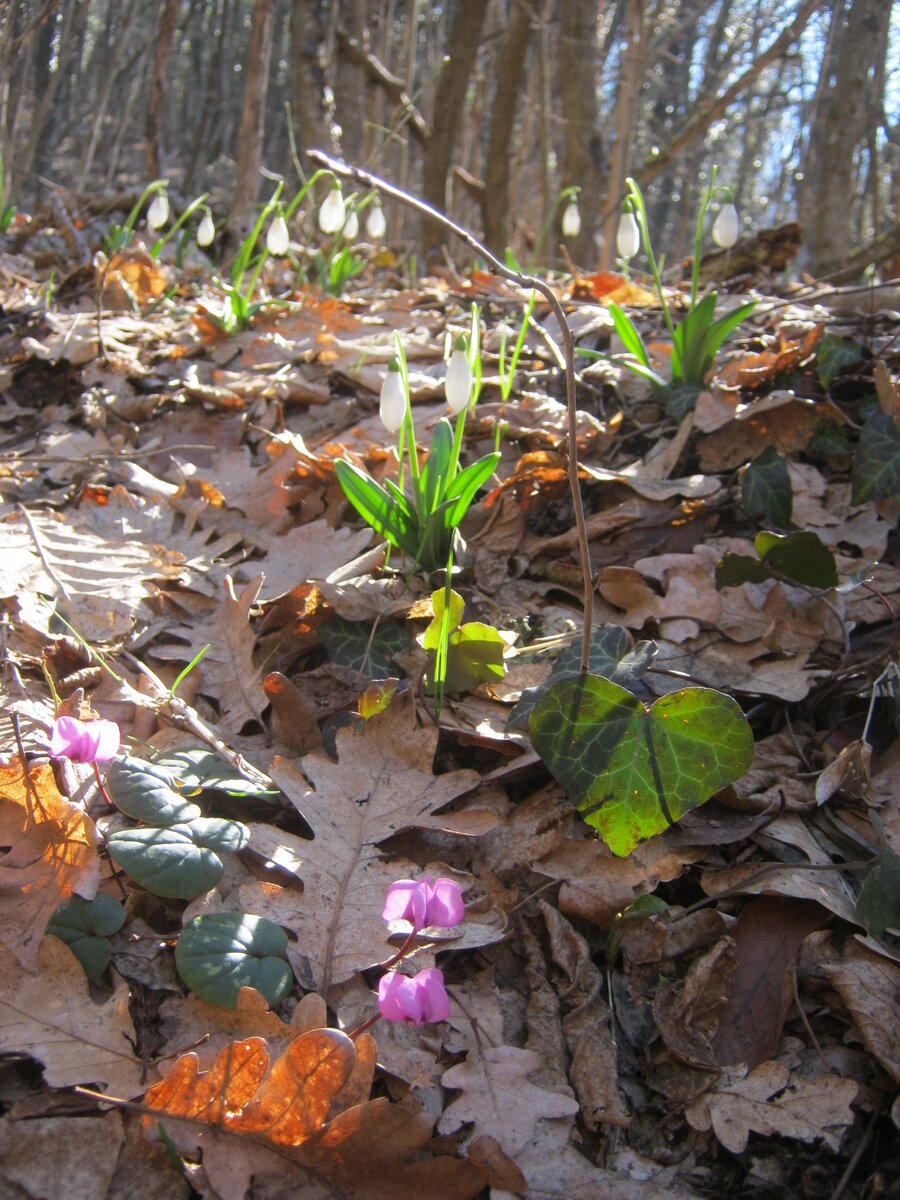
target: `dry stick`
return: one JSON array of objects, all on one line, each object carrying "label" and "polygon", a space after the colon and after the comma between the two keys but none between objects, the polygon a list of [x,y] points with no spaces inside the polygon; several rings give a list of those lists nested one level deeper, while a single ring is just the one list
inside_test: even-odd
[{"label": "dry stick", "polygon": [[584,584],[584,610],[580,669],[583,674],[588,672],[593,591],[596,582],[591,572],[588,541],[578,476],[577,439],[577,415],[575,393],[574,339],[561,304],[551,286],[540,278],[510,269],[502,263],[467,230],[430,205],[367,171],[335,159],[319,150],[309,150],[306,155],[311,161],[332,171],[336,176],[349,179],[392,198],[435,221],[466,244],[483,259],[492,272],[519,285],[539,292],[548,302],[559,325],[564,352],[567,406],[567,472],[572,496]]}]

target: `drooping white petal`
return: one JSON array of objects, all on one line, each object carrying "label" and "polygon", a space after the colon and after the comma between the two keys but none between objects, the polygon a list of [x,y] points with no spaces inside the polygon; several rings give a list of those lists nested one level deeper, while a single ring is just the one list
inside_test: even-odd
[{"label": "drooping white petal", "polygon": [[215,228],[213,220],[210,214],[206,212],[197,230],[196,239],[199,246],[204,248],[212,244],[215,237]]},{"label": "drooping white petal", "polygon": [[348,241],[352,241],[358,236],[359,230],[359,223],[357,214],[355,210],[351,210],[343,226],[343,237]]},{"label": "drooping white petal", "polygon": [[640,230],[633,212],[629,211],[622,214],[618,223],[616,244],[618,253],[623,259],[630,260],[637,253],[640,247]]},{"label": "drooping white petal", "polygon": [[729,249],[734,246],[738,239],[739,231],[739,220],[736,208],[733,203],[726,203],[720,210],[714,222],[712,230],[712,237],[716,244],[722,248]]},{"label": "drooping white petal", "polygon": [[400,371],[389,369],[381,389],[380,397],[379,414],[382,422],[387,430],[392,433],[398,431],[405,418],[407,406],[407,400]]},{"label": "drooping white petal", "polygon": [[380,241],[384,236],[386,232],[386,220],[381,206],[376,204],[371,207],[368,214],[366,224],[366,232],[368,237],[373,241]]},{"label": "drooping white petal", "polygon": [[343,229],[345,222],[345,208],[342,194],[339,187],[332,187],[319,210],[318,221],[320,229],[327,234],[334,234]]},{"label": "drooping white petal", "polygon": [[266,243],[269,253],[276,256],[282,256],[287,253],[289,245],[289,232],[284,216],[279,213],[274,219],[268,229]]},{"label": "drooping white petal", "polygon": [[169,205],[166,193],[160,192],[155,195],[147,211],[147,224],[150,229],[154,231],[163,227],[169,219]]},{"label": "drooping white petal", "polygon": [[572,200],[565,209],[562,217],[561,228],[563,236],[568,239],[573,239],[577,237],[580,232],[581,226],[581,219],[579,210],[576,202]]},{"label": "drooping white petal", "polygon": [[453,413],[458,414],[468,405],[472,384],[472,376],[465,350],[457,348],[453,351],[448,366],[445,383],[446,397],[450,408]]}]

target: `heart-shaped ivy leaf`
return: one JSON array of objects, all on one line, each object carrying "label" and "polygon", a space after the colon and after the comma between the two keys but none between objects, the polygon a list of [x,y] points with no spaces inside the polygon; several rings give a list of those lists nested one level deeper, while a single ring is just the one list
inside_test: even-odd
[{"label": "heart-shaped ivy leaf", "polygon": [[62,940],[73,952],[83,967],[89,980],[97,979],[105,970],[110,958],[109,937],[121,928],[125,920],[125,910],[119,902],[110,896],[100,893],[89,901],[74,897],[66,901],[56,909],[47,925],[46,933]]},{"label": "heart-shaped ivy leaf", "polygon": [[900,427],[893,417],[879,411],[864,424],[860,434],[858,449],[851,472],[852,489],[851,504],[856,505],[900,494]]},{"label": "heart-shaped ivy leaf", "polygon": [[749,517],[760,517],[777,528],[786,529],[790,523],[793,501],[791,479],[786,462],[773,445],[769,445],[747,466],[741,477],[742,504]]},{"label": "heart-shaped ivy leaf", "polygon": [[185,984],[203,1000],[215,1006],[235,1009],[241,986],[255,987],[271,1006],[288,996],[293,980],[290,968],[285,960],[288,939],[283,929],[267,919],[241,913],[215,913],[196,917],[180,934],[175,947],[176,967]]},{"label": "heart-shaped ivy leaf", "polygon": [[163,766],[126,756],[111,763],[107,776],[107,788],[116,805],[125,815],[150,825],[166,826],[190,821],[201,816],[201,809],[195,804],[186,800],[175,790],[176,782],[174,775]]},{"label": "heart-shaped ivy leaf", "polygon": [[249,829],[240,823],[214,818],[200,818],[195,821],[159,828],[147,827],[113,833],[107,841],[110,857],[138,883],[154,894],[168,898],[193,898],[215,887],[225,867],[216,851],[239,850],[249,841]]},{"label": "heart-shaped ivy leaf", "polygon": [[381,680],[399,674],[393,655],[409,650],[409,637],[399,626],[392,624],[379,625],[373,632],[369,623],[350,621],[336,615],[319,627],[318,633],[331,662],[362,672],[368,679]]},{"label": "heart-shaped ivy leaf", "polygon": [[598,830],[615,855],[625,856],[642,840],[661,832],[744,773],[753,757],[753,736],[737,702],[714,689],[688,688],[659,698],[649,709],[625,689],[604,678],[589,674],[555,683],[535,706],[530,720],[531,743],[588,823]]},{"label": "heart-shaped ivy leaf", "polygon": [[834,554],[824,545],[818,535],[810,531],[801,531],[783,535],[768,531],[763,531],[756,535],[754,546],[759,559],[727,552],[716,568],[716,587],[737,586],[745,582],[762,582],[771,578],[781,578],[810,587],[826,590],[837,587],[840,582]]},{"label": "heart-shaped ivy leaf", "polygon": [[[624,627],[608,625],[593,631],[590,640],[588,669],[592,674],[602,676],[642,696],[647,691],[641,681],[658,650],[656,642],[642,641],[632,648],[632,639]],[[568,645],[558,656],[548,679],[536,687],[525,690],[511,712],[507,724],[512,727],[527,729],[531,713],[535,705],[553,684],[563,679],[577,677],[580,673],[581,641]]]}]

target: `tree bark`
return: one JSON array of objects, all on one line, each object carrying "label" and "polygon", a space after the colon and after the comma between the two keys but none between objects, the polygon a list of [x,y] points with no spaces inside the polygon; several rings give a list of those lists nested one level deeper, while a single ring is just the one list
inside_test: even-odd
[{"label": "tree bark", "polygon": [[645,46],[645,0],[627,0],[626,43],[616,104],[616,138],[614,144],[608,186],[610,208],[604,221],[604,242],[601,253],[602,267],[609,268],[617,251],[615,244],[619,218],[618,201],[625,191],[625,181],[630,167],[631,145],[638,95],[643,74],[643,62]]},{"label": "tree bark", "polygon": [[[590,264],[594,258],[594,240],[597,224],[605,161],[605,149],[600,128],[596,87],[598,6],[595,0],[568,0],[562,5],[558,51],[559,87],[562,107],[565,142],[561,181],[562,187],[580,186],[579,207],[581,218],[581,233],[566,244],[575,262]],[[561,211],[557,211],[555,227],[557,241],[561,240]]]},{"label": "tree bark", "polygon": [[272,44],[274,0],[256,0],[253,14],[237,152],[237,180],[228,224],[240,234],[251,223],[250,214],[258,195],[268,76]]},{"label": "tree bark", "polygon": [[[342,156],[346,162],[361,165],[363,160],[363,116],[368,112],[366,67],[346,51],[347,39],[338,37],[337,44],[334,96],[336,120],[341,129],[340,142]],[[367,53],[367,40],[365,0],[343,0],[341,11],[341,32]]]},{"label": "tree bark", "polygon": [[506,33],[495,70],[497,80],[491,116],[485,175],[485,187],[482,199],[482,214],[484,229],[484,244],[501,259],[510,239],[510,180],[514,141],[513,136],[519,97],[525,73],[525,65],[532,34],[532,10],[525,0],[513,0],[509,15]]},{"label": "tree bark", "polygon": [[807,229],[807,240],[813,274],[825,275],[842,266],[848,246],[853,240],[850,222],[852,206],[847,199],[855,194],[854,183],[855,157],[858,145],[866,140],[868,119],[872,109],[867,87],[870,71],[876,77],[886,52],[892,0],[854,0],[847,13],[840,5],[835,11],[834,21],[846,21],[832,76],[834,81],[822,97],[815,124],[811,127],[809,159],[814,166],[811,179],[805,180]]},{"label": "tree bark", "polygon": [[167,70],[179,14],[180,0],[165,0],[161,17],[152,70],[146,124],[146,135],[145,156],[147,178],[152,181],[162,174],[162,124],[164,108]]},{"label": "tree bark", "polygon": [[[483,0],[458,0],[447,38],[445,60],[436,77],[434,91],[435,98],[431,127],[431,135],[424,158],[422,170],[422,193],[426,202],[444,212],[448,209],[447,187],[452,159],[458,136],[467,88],[479,47],[487,6]],[[423,218],[421,234],[422,251],[426,259],[433,256],[446,239],[446,232],[441,226],[427,218]]]},{"label": "tree bark", "polygon": [[297,142],[300,150],[319,148],[330,154],[335,150],[325,103],[325,81],[319,58],[319,49],[324,39],[322,0],[293,0],[291,19],[291,78],[293,117],[297,132]]}]

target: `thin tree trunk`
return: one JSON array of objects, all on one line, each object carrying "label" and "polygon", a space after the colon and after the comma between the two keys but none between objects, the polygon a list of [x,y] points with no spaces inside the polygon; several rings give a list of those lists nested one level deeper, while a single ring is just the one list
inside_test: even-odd
[{"label": "thin tree trunk", "polygon": [[297,141],[301,151],[316,147],[332,154],[334,147],[325,106],[325,80],[319,60],[319,50],[324,38],[323,14],[321,0],[293,0],[291,19],[291,73],[293,117],[297,128]]},{"label": "thin tree trunk", "polygon": [[237,179],[228,223],[241,233],[249,220],[248,214],[257,201],[265,112],[265,102],[272,45],[274,0],[255,0],[243,98],[242,113],[238,139],[237,158]]},{"label": "thin tree trunk", "polygon": [[619,215],[618,204],[625,191],[625,181],[630,165],[632,133],[635,123],[635,111],[642,77],[645,35],[645,0],[627,0],[626,31],[626,43],[616,105],[616,135],[611,164],[608,187],[609,203],[604,224],[604,242],[601,254],[601,264],[607,269],[613,260]]},{"label": "thin tree trunk", "polygon": [[[447,211],[447,186],[451,163],[457,142],[467,89],[479,47],[487,6],[483,0],[459,0],[448,34],[444,61],[435,81],[435,98],[430,140],[425,153],[422,172],[422,193],[426,202],[442,211]],[[421,235],[422,251],[426,259],[434,254],[446,239],[446,231],[435,222],[423,217]]]},{"label": "thin tree trunk", "polygon": [[511,163],[514,147],[513,136],[519,97],[525,72],[525,65],[532,33],[532,12],[525,0],[513,0],[505,36],[495,68],[496,82],[488,142],[486,168],[484,173],[485,187],[482,199],[482,212],[485,246],[501,258],[510,238],[510,185]]},{"label": "thin tree trunk", "polygon": [[77,33],[87,18],[87,5],[71,2],[63,9],[56,69],[49,75],[34,116],[28,141],[20,158],[20,170],[22,174],[28,173],[33,167],[44,132],[48,115],[52,110],[61,82],[66,76],[72,50],[77,40]]},{"label": "thin tree trunk", "polygon": [[[337,44],[334,95],[336,119],[341,129],[340,143],[342,155],[345,161],[361,166],[363,159],[363,116],[368,110],[366,99],[366,69],[361,63],[346,53],[342,40],[338,39]],[[341,29],[365,50],[368,46],[366,23],[365,0],[344,0],[341,9]]]},{"label": "thin tree trunk", "polygon": [[[594,256],[594,237],[597,226],[605,153],[599,122],[596,83],[598,5],[595,0],[567,0],[562,7],[558,52],[559,88],[562,106],[565,144],[561,181],[562,187],[580,186],[579,207],[581,215],[581,233],[567,243],[569,252],[576,261],[589,264]],[[556,224],[557,241],[561,239],[561,212],[557,212]]]},{"label": "thin tree trunk", "polygon": [[82,158],[76,186],[76,191],[82,191],[90,173],[100,133],[118,72],[118,63],[128,38],[137,9],[137,0],[131,0],[123,13],[120,27],[111,51],[106,75],[98,101],[89,139]]},{"label": "thin tree trunk", "polygon": [[180,0],[165,0],[160,22],[153,63],[147,112],[145,156],[147,178],[152,181],[162,174],[162,128],[166,89],[166,76],[180,8]]}]

